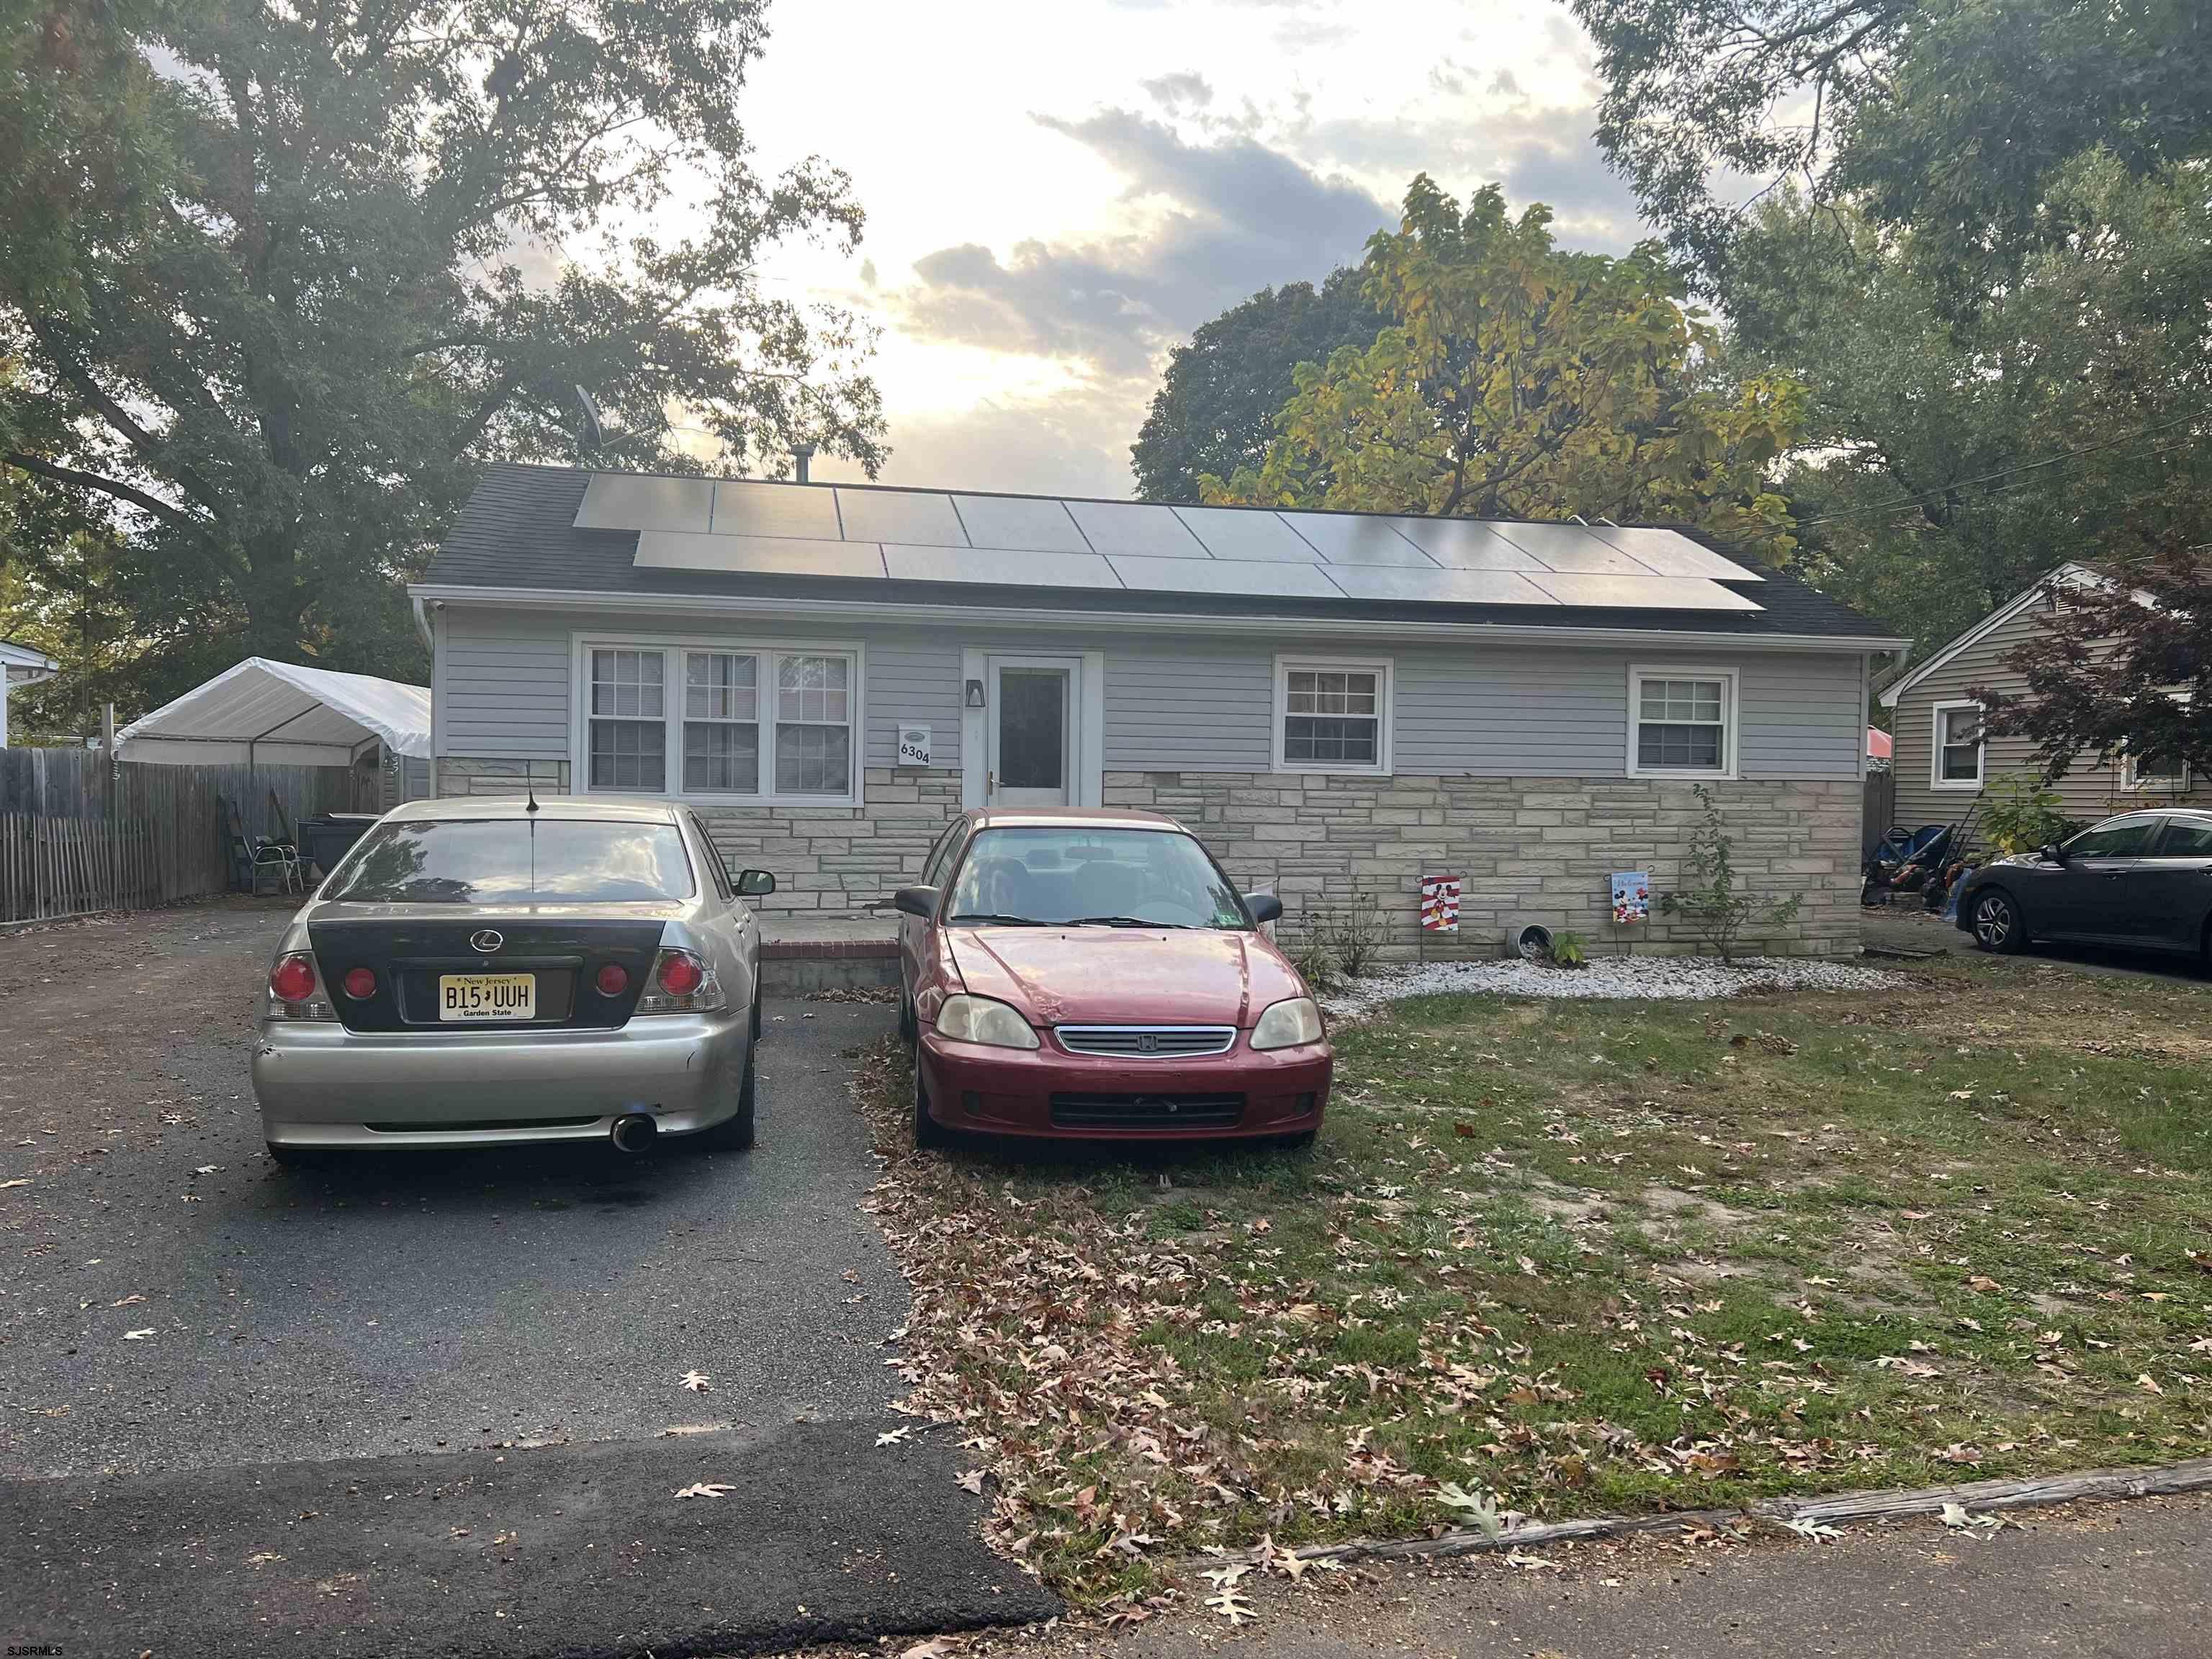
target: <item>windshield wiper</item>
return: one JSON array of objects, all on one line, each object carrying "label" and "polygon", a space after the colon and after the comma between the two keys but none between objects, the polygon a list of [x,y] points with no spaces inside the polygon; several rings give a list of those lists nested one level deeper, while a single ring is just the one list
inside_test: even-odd
[{"label": "windshield wiper", "polygon": [[948,925],[973,924],[1032,927],[1042,927],[1050,925],[1036,919],[1021,916],[986,913],[963,913],[946,918]]},{"label": "windshield wiper", "polygon": [[1104,915],[1073,919],[1064,926],[1102,926],[1117,927],[1188,930],[1192,925],[1164,921],[1159,921],[1123,915]]}]

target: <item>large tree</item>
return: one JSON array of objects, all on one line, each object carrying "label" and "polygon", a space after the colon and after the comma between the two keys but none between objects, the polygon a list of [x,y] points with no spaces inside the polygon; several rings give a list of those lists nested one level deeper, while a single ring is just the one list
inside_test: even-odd
[{"label": "large tree", "polygon": [[0,31],[0,343],[22,367],[0,391],[0,453],[15,473],[113,526],[149,653],[148,701],[249,651],[387,672],[418,660],[398,592],[488,457],[574,459],[574,387],[586,387],[607,415],[607,463],[696,470],[694,428],[727,471],[780,470],[794,442],[878,464],[883,420],[855,324],[764,293],[755,271],[771,246],[794,234],[854,242],[862,224],[842,173],[812,160],[770,181],[752,169],[737,104],[763,40],[763,0],[30,0]]},{"label": "large tree", "polygon": [[1512,218],[1497,185],[1476,191],[1464,210],[1424,174],[1407,190],[1401,226],[1370,241],[1364,293],[1389,325],[1366,346],[1343,346],[1323,364],[1303,366],[1262,465],[1206,484],[1213,500],[1487,517],[1691,522],[1773,558],[1791,548],[1784,501],[1767,485],[1766,469],[1795,439],[1803,413],[1804,389],[1779,374],[1734,380],[1715,359],[1717,334],[1684,299],[1682,286],[1656,246],[1620,259],[1559,251],[1540,204]]},{"label": "large tree", "polygon": [[1242,468],[1259,466],[1275,433],[1274,418],[1297,390],[1293,373],[1301,363],[1324,362],[1341,345],[1372,343],[1383,322],[1362,293],[1363,275],[1356,269],[1339,269],[1319,287],[1296,282],[1262,290],[1204,325],[1170,355],[1162,387],[1154,396],[1131,455],[1139,498],[1154,501],[1194,501],[1204,474],[1228,477]]}]

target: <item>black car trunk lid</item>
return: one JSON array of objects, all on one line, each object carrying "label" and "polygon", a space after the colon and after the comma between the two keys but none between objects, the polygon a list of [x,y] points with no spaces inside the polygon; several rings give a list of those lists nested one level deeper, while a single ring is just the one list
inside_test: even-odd
[{"label": "black car trunk lid", "polygon": [[[475,911],[456,919],[319,918],[307,923],[310,943],[337,1016],[350,1031],[387,1032],[422,1030],[613,1029],[626,1024],[650,973],[665,926],[660,919],[503,918]],[[535,1017],[528,1020],[441,1020],[439,981],[443,975],[531,974],[535,981]],[[358,967],[371,969],[377,983],[371,996],[354,999],[343,988],[348,974]],[[623,969],[624,988],[611,998],[600,993],[598,975],[610,963]]]}]

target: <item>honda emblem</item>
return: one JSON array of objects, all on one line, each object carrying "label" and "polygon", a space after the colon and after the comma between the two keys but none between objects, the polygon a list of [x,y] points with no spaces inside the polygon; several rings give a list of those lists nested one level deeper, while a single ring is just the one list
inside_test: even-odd
[{"label": "honda emblem", "polygon": [[1147,1032],[1139,1035],[1137,1045],[1139,1052],[1148,1054],[1157,1053],[1158,1048],[1158,1036],[1155,1034]]}]

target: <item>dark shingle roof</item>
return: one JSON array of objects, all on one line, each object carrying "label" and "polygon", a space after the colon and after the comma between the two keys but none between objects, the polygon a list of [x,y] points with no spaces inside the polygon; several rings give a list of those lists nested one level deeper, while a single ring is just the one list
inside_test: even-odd
[{"label": "dark shingle roof", "polygon": [[[591,475],[586,471],[500,463],[492,465],[448,532],[424,580],[428,586],[551,590],[606,593],[868,599],[888,604],[945,605],[950,595],[940,584],[636,568],[635,531],[579,530],[573,524]],[[1778,636],[1881,637],[1885,629],[1784,572],[1768,570],[1763,581],[1721,584],[1760,605],[1759,611],[1700,612],[1434,604],[1281,598],[1267,600],[1267,614],[1286,617],[1349,617],[1566,628],[1609,628]],[[1233,596],[962,586],[958,602],[1131,613],[1250,616],[1254,601]],[[1728,557],[1742,556],[1691,531],[1684,532]]]}]

